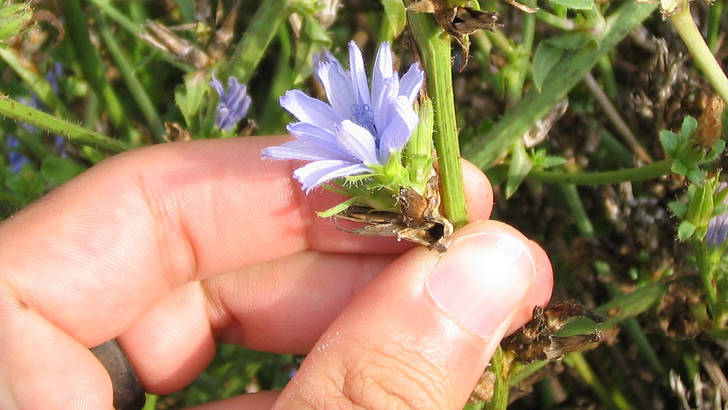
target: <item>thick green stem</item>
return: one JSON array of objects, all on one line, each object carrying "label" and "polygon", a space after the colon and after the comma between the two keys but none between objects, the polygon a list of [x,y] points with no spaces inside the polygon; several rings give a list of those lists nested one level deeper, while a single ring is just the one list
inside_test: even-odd
[{"label": "thick green stem", "polygon": [[45,130],[53,134],[59,134],[67,137],[72,141],[108,151],[113,152],[119,152],[127,150],[131,148],[129,144],[92,131],[36,109],[24,105],[7,97],[0,96],[0,114]]},{"label": "thick green stem", "polygon": [[725,102],[728,103],[728,79],[710,50],[698,29],[690,12],[690,5],[688,1],[682,1],[678,11],[670,17],[671,22],[687,47],[697,65],[703,72],[706,78]]},{"label": "thick green stem", "polygon": [[656,178],[671,173],[672,159],[665,159],[645,166],[611,171],[597,172],[570,173],[553,171],[533,170],[529,173],[529,177],[533,178],[542,182],[552,183],[582,185],[594,185],[615,184],[625,182],[636,182]]},{"label": "thick green stem", "polygon": [[490,402],[487,403],[485,408],[488,410],[506,410],[509,401],[510,383],[510,369],[507,368],[509,362],[500,347],[498,347],[493,356],[491,363],[491,369],[497,377],[493,388],[493,396]]},{"label": "thick green stem", "polygon": [[163,124],[149,96],[139,80],[137,78],[132,67],[111,31],[104,17],[100,16],[99,21],[99,30],[106,46],[117,65],[128,88],[140,110],[144,116],[150,127],[153,135],[157,142],[162,142],[162,137],[165,131]]},{"label": "thick green stem", "polygon": [[119,98],[105,76],[105,67],[89,38],[89,29],[86,18],[81,9],[80,0],[63,0],[66,22],[66,29],[78,55],[85,78],[90,84],[92,89],[97,93],[104,104],[111,122],[117,131],[128,138],[129,132],[127,117]]},{"label": "thick green stem", "polygon": [[438,156],[439,173],[442,186],[444,211],[447,218],[457,227],[467,223],[467,218],[458,137],[455,114],[452,80],[451,53],[450,36],[441,29],[430,15],[420,13],[408,12],[409,21],[418,46],[421,53],[422,60],[427,77],[428,92],[433,101],[434,115],[434,138]]},{"label": "thick green stem", "polygon": [[[513,62],[515,67],[516,73],[515,75],[507,77],[507,96],[509,107],[520,101],[523,94],[523,88],[529,69],[529,64],[534,41],[536,17],[533,14],[523,13],[522,40],[517,49],[517,53]],[[535,0],[525,0],[522,4],[532,7],[536,6]]]},{"label": "thick green stem", "polygon": [[279,25],[288,18],[290,5],[293,0],[269,0],[261,2],[248,27],[236,47],[226,66],[224,78],[235,76],[240,82],[248,83],[271,41],[277,33]]}]

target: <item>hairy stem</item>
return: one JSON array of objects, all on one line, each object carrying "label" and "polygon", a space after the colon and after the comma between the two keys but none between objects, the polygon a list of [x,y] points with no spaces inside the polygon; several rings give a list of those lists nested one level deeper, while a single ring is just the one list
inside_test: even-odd
[{"label": "hairy stem", "polygon": [[441,29],[430,15],[412,12],[408,12],[409,20],[414,35],[421,54],[422,60],[427,76],[427,82],[429,95],[432,99],[434,112],[434,138],[438,156],[439,172],[443,194],[443,201],[445,216],[457,227],[467,223],[467,216],[460,158],[459,142],[456,123],[452,79],[451,53],[450,36]]}]

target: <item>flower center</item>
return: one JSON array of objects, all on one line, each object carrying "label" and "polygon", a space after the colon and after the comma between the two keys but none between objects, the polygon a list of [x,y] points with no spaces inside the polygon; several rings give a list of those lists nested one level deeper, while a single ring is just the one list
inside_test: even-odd
[{"label": "flower center", "polygon": [[354,122],[361,126],[365,128],[376,138],[376,129],[373,117],[373,110],[369,105],[365,104],[360,104],[356,103],[358,104],[353,104],[351,108],[352,112],[352,118]]}]

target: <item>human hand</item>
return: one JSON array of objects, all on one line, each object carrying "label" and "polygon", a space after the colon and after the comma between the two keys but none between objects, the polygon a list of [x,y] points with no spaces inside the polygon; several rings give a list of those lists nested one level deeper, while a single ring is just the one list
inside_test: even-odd
[{"label": "human hand", "polygon": [[147,391],[160,394],[176,391],[191,382],[213,358],[216,342],[238,343],[255,350],[310,354],[284,391],[247,395],[203,406],[207,408],[332,406],[461,408],[503,335],[526,323],[534,305],[548,302],[552,284],[551,267],[544,252],[511,227],[488,220],[493,198],[486,177],[471,165],[464,165],[470,219],[476,222],[458,231],[445,255],[388,239],[358,237],[335,229],[335,224],[314,215],[334,202],[329,193],[316,192],[306,197],[291,176],[291,163],[259,159],[261,148],[282,142],[282,138],[247,138],[160,145],[116,156],[74,179],[0,225],[0,409],[111,408],[112,392],[109,375],[88,348],[117,337]]}]

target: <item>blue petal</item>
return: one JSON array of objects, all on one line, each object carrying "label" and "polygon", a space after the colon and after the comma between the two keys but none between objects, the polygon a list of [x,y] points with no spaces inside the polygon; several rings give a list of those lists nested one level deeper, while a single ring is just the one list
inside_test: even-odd
[{"label": "blue petal", "polygon": [[360,50],[354,41],[349,41],[349,48],[350,72],[352,84],[355,94],[357,97],[357,104],[371,106],[371,102],[363,58]]},{"label": "blue petal", "polygon": [[337,134],[339,147],[345,152],[351,156],[366,164],[377,164],[378,162],[375,139],[369,131],[357,124],[349,120],[346,120],[341,123]]},{"label": "blue petal", "polygon": [[280,105],[301,121],[323,128],[330,130],[335,130],[337,124],[344,120],[332,107],[321,101],[308,96],[300,90],[288,90],[285,95],[280,98]]},{"label": "blue petal", "polygon": [[294,177],[302,184],[302,188],[308,193],[313,188],[323,183],[336,178],[365,173],[370,171],[367,167],[361,164],[338,160],[325,160],[321,161],[312,162],[294,171]]},{"label": "blue petal", "polygon": [[373,69],[372,84],[372,98],[376,108],[376,99],[381,93],[384,86],[384,81],[394,76],[393,68],[393,64],[391,47],[388,42],[384,42],[380,46],[377,53]]},{"label": "blue petal", "polygon": [[389,158],[391,150],[400,151],[408,141],[417,124],[419,119],[411,104],[406,96],[400,96],[395,101],[391,108],[393,110],[390,121],[380,136],[379,157],[381,162],[385,163]]},{"label": "blue petal", "polygon": [[352,85],[352,81],[338,61],[331,56],[330,57],[321,59],[316,68],[316,75],[321,83],[326,93],[329,102],[334,109],[344,118],[350,118],[352,111],[352,106],[356,105],[357,99]]},{"label": "blue petal", "polygon": [[424,72],[419,68],[419,63],[415,63],[410,66],[408,71],[403,75],[400,81],[399,95],[407,96],[411,105],[417,96],[424,81]]},{"label": "blue petal", "polygon": [[341,160],[351,162],[351,158],[347,158],[344,154],[332,151],[315,144],[309,142],[298,140],[290,141],[278,146],[267,147],[262,152],[264,158],[281,159],[289,159],[313,161],[328,160]]},{"label": "blue petal", "polygon": [[209,84],[213,87],[219,96],[221,98],[224,94],[224,90],[219,80],[213,75],[211,80]]},{"label": "blue petal", "polygon": [[390,120],[390,118],[394,113],[391,107],[394,105],[399,92],[399,81],[397,76],[392,76],[384,81],[382,89],[378,94],[374,95],[374,116],[375,126],[377,130],[380,130],[379,134],[381,135],[381,131],[385,129]]}]

